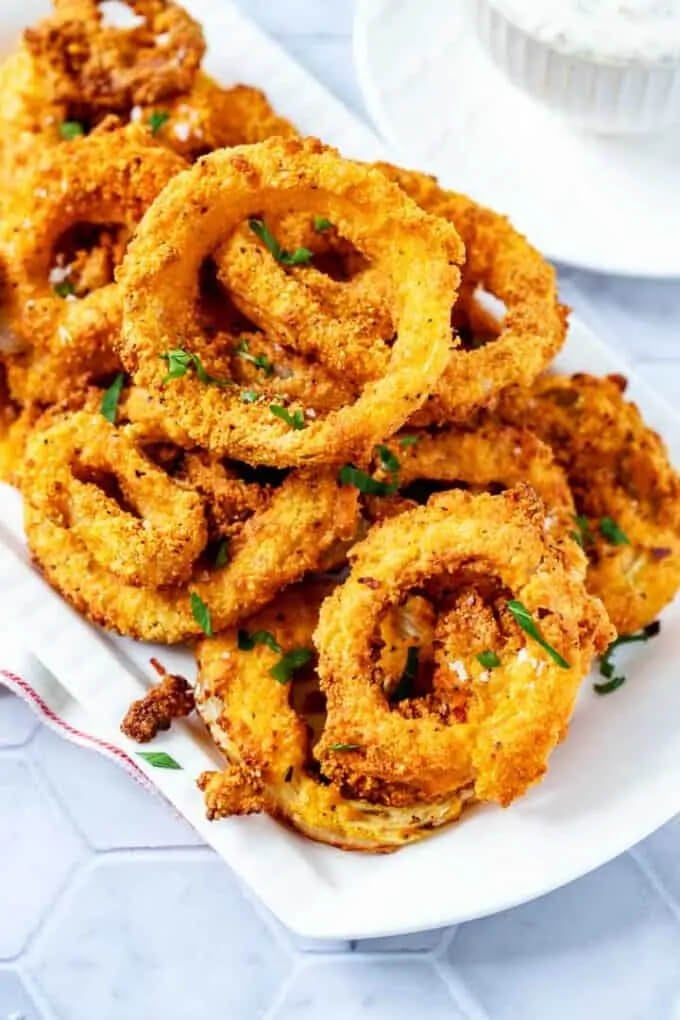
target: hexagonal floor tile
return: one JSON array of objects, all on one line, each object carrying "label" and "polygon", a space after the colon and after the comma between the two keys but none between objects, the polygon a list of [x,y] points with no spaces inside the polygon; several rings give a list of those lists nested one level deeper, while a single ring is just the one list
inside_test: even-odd
[{"label": "hexagonal floor tile", "polygon": [[363,1020],[410,1020],[426,1016],[428,1020],[464,1020],[442,978],[428,962],[355,958],[350,961],[320,961],[306,965],[296,974],[281,1003],[272,1013],[272,1020],[351,1020],[359,1017]]},{"label": "hexagonal floor tile", "polygon": [[678,816],[639,845],[635,851],[656,873],[678,906],[680,906],[680,816]]},{"label": "hexagonal floor tile", "polygon": [[[0,756],[0,902],[0,958],[8,958],[18,953],[63,884],[68,874],[86,851],[70,822],[45,789],[41,778],[20,751],[17,755],[6,753]],[[3,915],[12,921],[3,925]]]},{"label": "hexagonal floor tile", "polygon": [[213,1015],[218,1005],[221,1017],[261,1018],[292,964],[286,949],[276,940],[245,897],[230,870],[208,850],[107,854],[95,859],[77,881],[41,933],[29,956],[27,967],[59,1017],[75,1020],[115,1020],[149,1017],[177,1020]]},{"label": "hexagonal floor tile", "polygon": [[179,817],[163,799],[142,787],[118,765],[92,750],[73,745],[43,726],[31,747],[30,754],[90,844],[97,849],[120,848],[137,846],[152,847],[201,844],[201,840],[189,824]]},{"label": "hexagonal floor tile", "polygon": [[4,1020],[42,1020],[44,1014],[33,1000],[20,977],[15,971],[9,968],[0,968],[0,1017]]},{"label": "hexagonal floor tile", "polygon": [[23,701],[8,690],[0,684],[0,747],[13,746],[19,746],[28,740],[39,724],[38,718]]},{"label": "hexagonal floor tile", "polygon": [[565,888],[519,908],[461,926],[448,951],[451,965],[494,1020],[516,1020],[548,1016],[553,1020],[600,1020],[605,1017],[630,1020],[672,1017],[680,981],[680,926],[630,857],[624,856]]}]

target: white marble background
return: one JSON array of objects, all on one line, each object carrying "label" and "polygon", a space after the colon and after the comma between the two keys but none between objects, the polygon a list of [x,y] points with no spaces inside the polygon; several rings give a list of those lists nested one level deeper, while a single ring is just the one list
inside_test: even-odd
[{"label": "white marble background", "polygon": [[[67,744],[36,723],[25,707],[0,689],[0,1020],[244,1020],[464,1020],[680,1020],[680,820],[676,820],[630,853],[576,883],[524,907],[445,931],[358,943],[309,944],[290,935],[239,887],[229,871],[160,800],[143,791],[113,764]],[[564,296],[601,335],[626,351],[643,375],[672,401],[680,404],[680,284],[614,279],[564,269],[561,274]],[[365,114],[350,55],[352,0],[240,0],[242,7],[361,116]]]}]

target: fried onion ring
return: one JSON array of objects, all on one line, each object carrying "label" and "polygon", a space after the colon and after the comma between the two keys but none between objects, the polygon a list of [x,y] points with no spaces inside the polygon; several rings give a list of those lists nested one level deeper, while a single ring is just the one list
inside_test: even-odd
[{"label": "fried onion ring", "polygon": [[651,623],[680,588],[680,477],[668,460],[666,448],[660,437],[645,424],[635,404],[624,400],[625,378],[615,375],[600,378],[580,373],[570,376],[549,375],[541,377],[529,390],[511,389],[502,398],[498,412],[505,420],[528,421],[539,436],[552,447],[555,458],[566,472],[579,515],[585,516],[582,539],[589,562],[587,587],[602,599],[619,633],[633,632]]},{"label": "fried onion ring", "polygon": [[[327,699],[327,722],[315,753],[328,777],[371,799],[393,803],[406,802],[417,794],[426,801],[454,791],[472,790],[475,799],[508,804],[544,775],[549,754],[565,733],[579,685],[595,653],[604,650],[613,634],[602,605],[567,570],[545,530],[545,511],[532,490],[523,485],[496,496],[453,491],[373,528],[366,539],[350,552],[352,567],[349,578],[324,602],[314,640],[319,653],[318,673]],[[382,617],[416,591],[432,600],[437,610],[431,695],[388,703],[377,641]],[[563,660],[561,666],[521,630],[510,611],[510,600],[518,600],[531,615],[544,639]],[[475,656],[490,651],[499,659],[496,669],[484,668]]]},{"label": "fried onion ring", "polygon": [[[436,392],[412,419],[421,424],[464,421],[473,410],[488,405],[501,390],[512,383],[528,384],[547,366],[562,345],[565,334],[565,309],[558,304],[554,270],[504,218],[459,194],[442,190],[433,178],[380,163],[377,167],[395,182],[426,211],[450,221],[460,232],[466,248],[462,287],[451,317],[461,345],[451,352],[448,367],[436,386]],[[244,228],[219,251],[220,275],[240,309],[254,322],[287,345],[312,355],[359,386],[384,374],[394,328],[389,312],[391,295],[384,285],[384,275],[367,269],[345,284],[332,280],[309,265],[289,271],[275,263]],[[282,217],[274,232],[286,249],[305,242],[295,238],[294,222]],[[500,322],[482,305],[479,294],[489,293],[506,309]],[[467,331],[471,331],[473,343],[467,343]]]},{"label": "fried onion ring", "polygon": [[[134,535],[153,523],[165,541],[173,532],[157,515],[171,512],[164,498],[154,510],[154,522],[147,515],[146,500],[152,490],[171,496],[176,507],[193,508],[195,498],[181,479],[167,484],[148,460],[142,459],[143,479],[137,479],[135,426],[115,428],[96,415],[83,412],[56,418],[29,438],[22,481],[25,509],[25,527],[30,549],[48,582],[89,619],[131,637],[173,643],[200,633],[202,628],[193,615],[190,596],[195,593],[209,610],[214,630],[230,625],[267,603],[279,590],[323,564],[325,554],[339,540],[350,539],[356,530],[356,495],[336,482],[334,472],[317,472],[312,478],[303,472],[290,474],[262,507],[252,514],[230,541],[226,564],[200,556],[193,564],[190,578],[179,585],[159,587],[129,583],[128,577],[138,575],[119,566],[117,556],[132,558],[132,552],[108,541],[113,518],[116,533]],[[64,432],[72,449],[89,451],[90,436],[102,437],[91,452],[95,468],[103,461],[106,476],[113,476],[124,497],[130,496],[134,513],[125,505],[117,507],[96,488],[98,480],[106,487],[109,478],[78,476],[78,465],[71,461],[71,477],[64,477]],[[175,516],[186,542],[178,548],[183,558],[189,543],[195,543],[194,529],[178,510]],[[173,545],[170,558],[174,564],[178,550]],[[116,459],[108,457],[108,448],[118,451]],[[164,570],[144,562],[147,569]]]},{"label": "fried onion ring", "polygon": [[398,484],[398,494],[388,498],[376,497],[371,500],[369,507],[373,515],[381,519],[403,511],[425,501],[433,491],[461,487],[474,492],[498,492],[524,482],[530,484],[546,507],[545,527],[562,553],[566,564],[580,578],[585,578],[586,558],[574,535],[576,527],[574,501],[565,473],[554,457],[551,448],[526,428],[505,425],[489,420],[481,423],[475,429],[451,427],[431,433],[414,429],[406,433],[406,444],[399,435],[379,448],[388,450],[398,465],[397,473],[392,473],[379,462],[374,476],[387,485]]},{"label": "fried onion ring", "polygon": [[259,142],[273,136],[289,137],[298,134],[292,124],[273,110],[265,94],[260,90],[248,85],[240,84],[223,88],[203,72],[199,72],[190,91],[180,94],[161,104],[133,107],[130,114],[132,120],[148,124],[154,115],[168,116],[155,132],[156,139],[192,162],[199,157],[219,148]]},{"label": "fried onion ring", "polygon": [[[240,647],[238,631],[227,631],[217,639],[201,641],[197,651],[199,670],[195,691],[196,706],[229,763],[223,772],[204,773],[198,783],[204,791],[209,818],[265,811],[311,838],[344,849],[386,852],[423,837],[459,815],[464,801],[457,794],[432,804],[415,802],[402,806],[382,806],[348,796],[339,786],[330,783],[319,773],[319,763],[313,757],[314,732],[323,729],[323,700],[312,665],[285,684],[276,683],[269,672],[281,655],[262,643],[247,651]],[[308,583],[290,589],[244,625],[247,633],[268,631],[282,649],[309,648],[321,601],[330,589],[330,585]]]},{"label": "fried onion ring", "polygon": [[514,229],[506,218],[458,193],[442,189],[434,178],[387,164],[376,165],[424,209],[455,224],[465,244],[466,261],[462,269],[463,283],[462,293],[473,293],[478,287],[490,293],[506,307],[500,333],[496,339],[472,350],[460,348],[453,351],[436,392],[417,418],[419,422],[464,421],[475,408],[488,406],[499,392],[510,384],[528,385],[550,363],[563,344],[566,330],[566,309],[558,303],[555,272],[542,256]]},{"label": "fried onion ring", "polygon": [[[379,172],[345,160],[316,140],[272,139],[257,145],[212,153],[170,183],[141,223],[119,274],[126,295],[121,358],[137,384],[158,394],[167,416],[203,447],[248,461],[289,466],[364,456],[374,443],[393,432],[423,403],[446,363],[451,342],[450,307],[456,290],[462,249],[454,227],[424,213]],[[164,387],[165,372],[160,356],[182,336],[188,348],[202,358],[209,374],[219,378],[221,369],[197,323],[196,306],[199,266],[247,217],[303,208],[329,214],[345,237],[389,278],[394,292],[398,331],[383,378],[367,383],[357,401],[301,428],[292,428],[257,401],[247,407],[229,387],[206,386],[190,373]]]},{"label": "fried onion ring", "polygon": [[52,99],[83,109],[125,110],[137,103],[150,103],[190,89],[204,53],[205,45],[201,27],[183,8],[169,0],[124,0],[132,13],[142,19],[142,23],[127,27],[106,26],[100,8],[102,0],[54,0],[55,13],[24,32],[24,44],[46,78]]},{"label": "fried onion ring", "polygon": [[[19,188],[0,232],[0,246],[4,263],[8,327],[23,352],[6,356],[9,387],[15,400],[50,403],[70,395],[73,389],[120,367],[111,342],[120,329],[122,311],[120,290],[112,278],[114,265],[143,213],[166,183],[185,165],[178,156],[149,142],[135,127],[75,140],[49,152]],[[55,250],[70,230],[101,229],[99,248],[68,254],[64,265],[55,264]]]}]

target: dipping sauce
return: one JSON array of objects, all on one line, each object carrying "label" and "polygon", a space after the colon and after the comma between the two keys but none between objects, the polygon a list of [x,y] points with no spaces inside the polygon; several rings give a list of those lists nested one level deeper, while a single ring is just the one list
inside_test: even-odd
[{"label": "dipping sauce", "polygon": [[496,0],[495,7],[518,27],[542,42],[564,53],[603,62],[653,64],[677,61],[680,57],[680,0]]}]

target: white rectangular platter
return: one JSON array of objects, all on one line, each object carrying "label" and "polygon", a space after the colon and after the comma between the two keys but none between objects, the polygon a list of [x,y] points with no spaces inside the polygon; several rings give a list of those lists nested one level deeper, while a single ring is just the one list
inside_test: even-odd
[{"label": "white rectangular platter", "polygon": [[[627,684],[609,698],[597,698],[586,680],[568,740],[554,754],[547,779],[508,811],[493,807],[473,809],[459,825],[389,857],[349,854],[306,841],[263,816],[207,823],[195,778],[203,769],[219,767],[219,755],[208,743],[198,722],[183,722],[156,738],[152,748],[169,752],[182,766],[181,772],[153,769],[135,755],[138,748],[123,737],[118,727],[127,707],[154,681],[149,659],[154,654],[166,667],[191,679],[196,671],[191,653],[114,638],[83,621],[49,588],[31,566],[22,535],[20,498],[12,489],[0,486],[0,668],[20,673],[66,720],[124,751],[282,921],[303,935],[322,938],[367,937],[435,927],[487,914],[544,893],[607,861],[655,829],[680,809],[680,639],[678,603],[664,612],[661,636],[646,645],[633,647],[626,660]],[[204,24],[209,46],[207,69],[224,84],[242,80],[265,89],[275,107],[303,130],[336,144],[344,154],[366,159],[386,158],[382,143],[229,3],[195,0],[186,4]],[[649,421],[664,435],[675,461],[680,462],[680,421],[658,396],[633,377],[619,357],[575,320],[557,367],[565,371],[622,372],[631,378],[630,392]],[[20,28],[47,10],[45,0],[29,0],[2,18],[0,45],[6,47]]]}]

